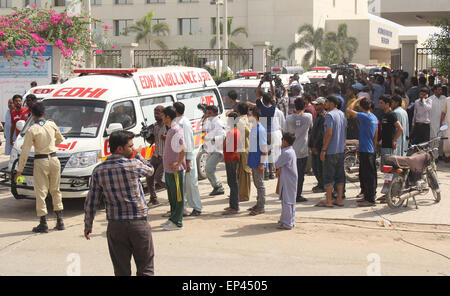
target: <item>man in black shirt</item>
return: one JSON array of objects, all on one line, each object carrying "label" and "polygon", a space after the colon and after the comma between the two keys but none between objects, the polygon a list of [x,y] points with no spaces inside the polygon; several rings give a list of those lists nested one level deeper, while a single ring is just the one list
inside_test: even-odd
[{"label": "man in black shirt", "polygon": [[310,136],[308,145],[312,152],[312,166],[314,174],[318,182],[317,186],[313,187],[312,190],[314,193],[318,193],[325,192],[323,181],[323,165],[320,159],[320,151],[322,150],[324,134],[324,124],[326,112],[325,109],[325,100],[322,96],[313,101],[312,103],[317,113],[317,115],[314,121]]},{"label": "man in black shirt", "polygon": [[380,109],[382,109],[383,113],[381,120],[382,129],[381,130],[381,165],[383,165],[387,157],[394,154],[394,152],[397,146],[397,140],[403,132],[403,128],[398,120],[396,115],[391,109],[392,100],[390,96],[385,95],[380,97]]}]

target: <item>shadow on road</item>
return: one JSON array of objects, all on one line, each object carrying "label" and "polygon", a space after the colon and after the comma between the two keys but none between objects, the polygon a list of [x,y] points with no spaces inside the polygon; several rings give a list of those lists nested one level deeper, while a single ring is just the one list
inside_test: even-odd
[{"label": "shadow on road", "polygon": [[234,229],[227,230],[225,231],[231,233],[229,234],[221,236],[223,237],[240,237],[247,236],[262,235],[267,234],[273,232],[280,232],[281,230],[277,228],[277,224],[272,222],[272,223],[259,224],[253,225],[246,225],[242,227]]}]

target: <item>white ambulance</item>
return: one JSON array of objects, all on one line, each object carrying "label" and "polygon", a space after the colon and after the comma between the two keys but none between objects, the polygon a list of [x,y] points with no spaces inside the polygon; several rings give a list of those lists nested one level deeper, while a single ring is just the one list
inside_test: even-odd
[{"label": "white ambulance", "polygon": [[[204,166],[207,155],[202,148],[203,135],[201,119],[204,113],[198,108],[198,104],[216,105],[221,116],[224,109],[219,91],[208,71],[198,68],[171,66],[170,67],[139,69],[84,69],[74,70],[81,75],[67,81],[42,100],[46,107],[46,118],[54,120],[65,138],[64,142],[57,146],[57,156],[61,163],[61,191],[64,198],[81,198],[87,196],[91,173],[98,163],[104,160],[110,155],[108,134],[119,127],[139,135],[144,121],[149,125],[155,122],[153,110],[158,105],[169,106],[178,101],[183,102],[185,106],[185,116],[190,120],[193,128],[200,179],[204,174]],[[11,182],[11,190],[15,198],[34,198],[33,185],[33,153],[31,153],[22,175],[25,179],[24,183],[15,184]],[[9,167],[3,170],[3,178],[11,178],[17,168],[18,159],[23,143],[23,138],[28,128],[33,123],[31,118],[26,123],[16,141],[11,153]],[[140,136],[134,139],[135,147],[145,147],[139,152],[148,160],[154,150]]]},{"label": "white ambulance", "polygon": [[40,100],[46,97],[51,95],[56,89],[60,87],[60,85],[58,84],[55,84],[51,85],[47,85],[37,86],[30,89],[27,92],[23,97],[23,101],[25,102],[26,97],[30,94],[32,94],[36,96],[38,100]]}]

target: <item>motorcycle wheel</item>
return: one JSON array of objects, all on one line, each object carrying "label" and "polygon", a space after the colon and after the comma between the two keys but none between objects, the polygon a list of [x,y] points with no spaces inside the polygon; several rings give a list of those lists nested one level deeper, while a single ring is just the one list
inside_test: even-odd
[{"label": "motorcycle wheel", "polygon": [[347,181],[350,182],[355,182],[359,181],[359,173],[352,173],[349,171],[351,167],[359,167],[359,160],[355,152],[346,152],[344,160],[344,167]]},{"label": "motorcycle wheel", "polygon": [[389,208],[396,209],[402,206],[405,200],[401,200],[400,197],[401,196],[403,192],[404,182],[404,178],[403,176],[398,174],[394,174],[392,181],[390,185],[388,193],[386,195],[386,200],[388,204]]},{"label": "motorcycle wheel", "polygon": [[436,172],[435,170],[431,169],[432,170],[428,170],[426,176],[427,176],[427,180],[429,187],[430,187],[433,194],[434,199],[436,203],[440,202],[441,198],[440,188],[439,185]]}]

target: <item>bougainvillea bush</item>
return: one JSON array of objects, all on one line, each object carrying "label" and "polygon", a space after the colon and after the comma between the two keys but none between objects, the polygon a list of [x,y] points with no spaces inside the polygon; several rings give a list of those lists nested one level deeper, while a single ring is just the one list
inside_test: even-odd
[{"label": "bougainvillea bush", "polygon": [[[66,8],[61,14],[52,9],[41,9],[34,5],[20,9],[12,8],[13,12],[8,15],[0,16],[0,55],[11,61],[14,55],[23,57],[23,62],[24,66],[29,66],[32,62],[35,67],[39,67],[45,60],[42,54],[46,51],[46,46],[51,45],[56,46],[60,50],[63,57],[70,61],[73,66],[78,66],[91,56],[92,48],[96,46],[95,42],[91,38],[91,33],[89,29],[89,23],[93,24],[102,25],[101,21],[84,14],[77,16],[69,16]],[[108,38],[108,26],[104,26],[105,32],[103,38]]]}]

